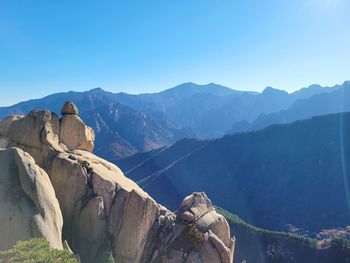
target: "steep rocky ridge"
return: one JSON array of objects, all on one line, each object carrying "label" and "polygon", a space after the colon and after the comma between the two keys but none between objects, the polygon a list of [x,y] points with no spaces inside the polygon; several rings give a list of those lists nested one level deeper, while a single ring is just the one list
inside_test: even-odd
[{"label": "steep rocky ridge", "polygon": [[62,110],[63,117],[59,119],[56,114],[48,111],[32,111],[26,116],[9,117],[0,122],[0,135],[2,139],[2,147],[18,147],[28,152],[47,173],[51,181],[61,208],[64,222],[63,227],[63,239],[67,240],[74,252],[79,253],[84,262],[94,262],[100,253],[106,250],[112,250],[117,262],[208,262],[228,263],[232,262],[235,242],[230,236],[230,231],[226,220],[220,215],[216,213],[210,201],[204,193],[195,193],[185,198],[177,212],[173,213],[157,203],[135,183],[126,177],[118,167],[98,157],[92,153],[94,142],[94,134],[92,129],[86,126],[78,116],[73,104],[66,104]]}]

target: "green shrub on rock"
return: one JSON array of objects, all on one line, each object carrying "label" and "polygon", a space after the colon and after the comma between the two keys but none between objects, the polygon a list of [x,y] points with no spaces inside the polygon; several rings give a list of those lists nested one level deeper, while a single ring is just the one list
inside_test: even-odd
[{"label": "green shrub on rock", "polygon": [[194,223],[189,223],[187,226],[187,231],[193,243],[196,247],[200,247],[202,243],[204,240],[204,234],[199,231],[197,227],[196,227]]},{"label": "green shrub on rock", "polygon": [[55,263],[80,263],[68,250],[62,250],[52,249],[49,245],[48,241],[44,239],[40,238],[36,238],[26,241],[18,241],[15,246],[11,249],[6,251],[0,251],[0,263]]}]

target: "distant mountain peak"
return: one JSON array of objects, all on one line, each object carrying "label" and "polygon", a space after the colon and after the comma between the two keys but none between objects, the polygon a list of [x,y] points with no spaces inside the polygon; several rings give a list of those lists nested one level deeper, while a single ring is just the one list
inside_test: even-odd
[{"label": "distant mountain peak", "polygon": [[345,80],[347,81],[344,81],[343,85],[346,86],[350,86],[350,80]]},{"label": "distant mountain peak", "polygon": [[93,89],[92,89],[87,92],[92,93],[96,93],[107,92],[100,87],[98,87]]},{"label": "distant mountain peak", "polygon": [[323,88],[321,85],[317,84],[313,84],[308,87],[307,88],[315,89],[316,88]]},{"label": "distant mountain peak", "polygon": [[270,86],[268,86],[263,90],[262,94],[268,95],[279,94],[289,94],[286,91],[274,88]]},{"label": "distant mountain peak", "polygon": [[186,82],[161,92],[159,93],[164,94],[176,94],[180,96],[181,97],[187,97],[191,96],[195,94],[203,93],[215,95],[219,96],[223,96],[241,93],[243,92],[235,90],[218,84],[213,83],[203,84],[198,84],[191,82]]}]

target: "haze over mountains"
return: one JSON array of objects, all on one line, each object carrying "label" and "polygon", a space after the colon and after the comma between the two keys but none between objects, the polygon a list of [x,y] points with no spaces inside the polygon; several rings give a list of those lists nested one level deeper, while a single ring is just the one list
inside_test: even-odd
[{"label": "haze over mountains", "polygon": [[[253,130],[257,130],[268,126],[272,124],[292,122],[292,121],[309,118],[314,116],[333,113],[350,111],[350,81],[346,81],[343,85],[338,85],[330,89],[323,93],[313,93],[315,96],[310,97],[298,100],[287,109],[269,114],[261,114],[257,119],[250,123],[247,121],[243,121],[235,123],[230,132],[232,133]],[[309,90],[305,88],[304,92],[309,92]],[[320,89],[315,87],[317,91]]]},{"label": "haze over mountains", "polygon": [[252,122],[261,114],[267,114],[286,109],[299,99],[306,99],[320,93],[325,93],[330,92],[338,88],[337,86],[333,88],[323,88],[318,85],[314,85],[289,94],[284,91],[268,87],[261,93],[253,92],[247,92],[234,90],[213,83],[206,85],[197,85],[193,83],[185,83],[174,88],[159,93],[134,95],[124,94],[117,94],[121,103],[150,114],[153,116],[163,118],[171,121],[181,127],[186,127],[191,128],[200,138],[214,138],[224,135],[232,126],[232,124],[238,121],[245,121]]},{"label": "haze over mountains", "polygon": [[[107,92],[99,88],[84,92],[70,92],[53,94],[44,98],[19,103],[9,107],[0,107],[0,118],[4,117],[10,114],[25,114],[34,109],[46,109],[59,113],[59,105],[68,100],[72,100],[78,105],[82,119],[95,129],[97,135],[95,152],[104,157],[111,160],[154,149],[173,143],[183,138],[215,138],[231,132],[250,130],[261,128],[273,123],[286,122],[318,115],[343,111],[349,108],[350,102],[346,99],[340,104],[340,98],[336,91],[349,93],[349,82],[344,82],[344,84],[329,88],[313,85],[290,94],[286,92],[268,87],[262,93],[239,91],[215,84],[199,85],[192,83],[185,83],[170,89],[158,93],[134,95],[123,93],[115,93]],[[323,107],[328,101],[332,102],[327,107]]]}]

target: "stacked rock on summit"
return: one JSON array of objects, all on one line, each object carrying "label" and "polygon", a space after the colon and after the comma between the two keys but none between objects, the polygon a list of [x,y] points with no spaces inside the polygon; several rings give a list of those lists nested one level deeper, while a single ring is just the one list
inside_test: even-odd
[{"label": "stacked rock on summit", "polygon": [[54,188],[63,216],[63,233],[62,238],[67,241],[74,252],[79,254],[83,262],[95,262],[101,253],[105,251],[112,251],[117,262],[135,263],[163,262],[186,263],[229,263],[233,262],[234,241],[230,236],[229,226],[224,218],[216,212],[210,201],[204,193],[195,193],[186,198],[177,212],[173,213],[157,203],[134,182],[126,177],[118,167],[96,156],[92,152],[95,138],[93,130],[89,127],[77,116],[78,110],[73,103],[66,103],[62,109],[62,117],[59,121],[57,114],[46,111],[33,111],[23,117],[7,118],[0,122],[0,138],[6,145],[1,147],[18,147],[32,155],[38,165],[46,171]]},{"label": "stacked rock on summit", "polygon": [[94,145],[95,135],[93,129],[85,125],[78,115],[78,109],[74,103],[70,102],[66,102],[63,107],[61,111],[62,117],[60,120],[60,132],[59,134],[60,142],[66,146],[70,150],[83,150],[91,152],[93,151]]},{"label": "stacked rock on summit", "polygon": [[63,106],[61,110],[61,113],[63,116],[68,114],[69,115],[78,115],[79,112],[77,107],[73,102],[69,101],[67,101]]}]

